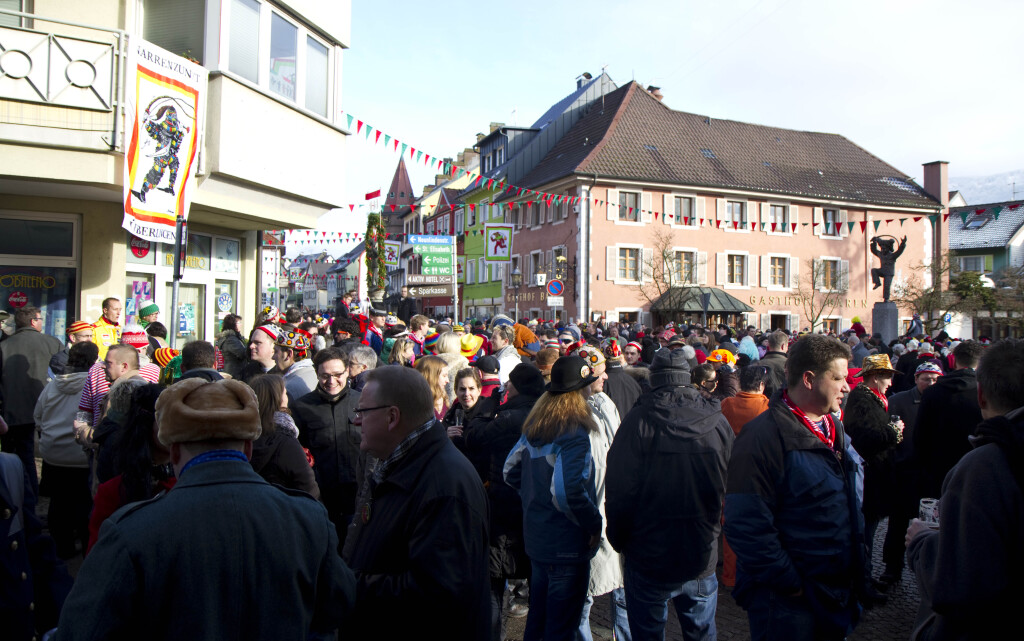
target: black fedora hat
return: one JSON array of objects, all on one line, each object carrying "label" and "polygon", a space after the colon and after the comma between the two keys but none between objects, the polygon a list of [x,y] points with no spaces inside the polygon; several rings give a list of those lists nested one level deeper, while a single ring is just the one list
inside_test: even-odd
[{"label": "black fedora hat", "polygon": [[556,394],[561,394],[578,390],[583,388],[597,380],[598,376],[593,375],[593,369],[583,357],[571,355],[562,357],[556,360],[551,370],[551,381],[546,388],[549,393]]}]

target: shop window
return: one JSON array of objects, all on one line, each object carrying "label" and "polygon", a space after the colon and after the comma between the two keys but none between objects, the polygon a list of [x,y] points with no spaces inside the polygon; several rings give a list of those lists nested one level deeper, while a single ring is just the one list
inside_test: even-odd
[{"label": "shop window", "polygon": [[126,262],[129,264],[155,266],[156,262],[157,246],[156,242],[140,238],[128,233],[126,235]]},{"label": "shop window", "polygon": [[235,274],[239,273],[240,249],[240,244],[238,240],[221,238],[215,238],[213,241],[213,271],[224,273],[231,273]]},{"label": "shop window", "polygon": [[[125,283],[124,312],[124,325],[131,324],[139,322],[138,312],[146,301],[154,301],[154,284],[152,275],[136,273],[127,273]],[[162,312],[157,320],[167,326],[167,316]],[[161,312],[167,311],[164,307]]]},{"label": "shop window", "polygon": [[61,221],[9,218],[0,218],[0,254],[13,255],[51,257],[74,257],[74,224],[69,221]]}]

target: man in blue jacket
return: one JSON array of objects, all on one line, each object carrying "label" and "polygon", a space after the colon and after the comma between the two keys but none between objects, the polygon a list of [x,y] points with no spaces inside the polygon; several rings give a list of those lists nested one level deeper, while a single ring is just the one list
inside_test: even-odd
[{"label": "man in blue jacket", "polygon": [[855,487],[859,458],[849,446],[839,415],[840,403],[849,389],[846,379],[851,349],[834,339],[813,333],[798,340],[790,349],[786,370],[788,389],[775,393],[766,412],[747,424],[736,439],[729,465],[725,513],[725,533],[738,559],[738,570],[734,598],[748,613],[752,641],[779,639],[817,641],[843,638],[856,626],[860,611],[858,600],[865,585],[863,542],[863,520]]}]

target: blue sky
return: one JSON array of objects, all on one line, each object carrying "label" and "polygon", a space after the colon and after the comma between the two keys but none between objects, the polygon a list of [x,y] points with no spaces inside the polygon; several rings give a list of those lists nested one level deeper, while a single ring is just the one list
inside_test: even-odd
[{"label": "blue sky", "polygon": [[[1019,31],[1024,22],[1024,1],[872,0],[839,3],[816,0],[663,0],[485,3],[354,0],[352,8],[352,42],[343,55],[342,109],[432,156],[451,156],[475,142],[476,132],[486,132],[490,122],[529,124],[553,103],[575,89],[575,78],[585,70],[595,75],[604,67],[619,86],[632,80],[661,87],[668,107],[723,119],[842,134],[920,182],[922,162],[947,159],[954,178],[1000,173],[1023,168],[1024,120],[1020,116],[1024,56],[1019,53]],[[343,190],[345,202],[361,202],[366,191],[388,186],[398,160],[397,154],[354,134],[348,139]],[[357,214],[330,214],[321,219],[320,230],[362,231],[366,220]],[[409,169],[417,194],[434,176],[422,163]]]}]

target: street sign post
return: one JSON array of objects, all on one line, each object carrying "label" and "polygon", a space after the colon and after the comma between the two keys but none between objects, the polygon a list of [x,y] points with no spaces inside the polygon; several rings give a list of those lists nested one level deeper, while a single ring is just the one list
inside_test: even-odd
[{"label": "street sign post", "polygon": [[409,274],[406,278],[408,285],[442,285],[451,284],[455,281],[453,276],[440,276],[413,274]]},{"label": "street sign post", "polygon": [[550,294],[547,298],[547,302],[549,306],[554,307],[564,307],[564,296],[550,296]]},{"label": "street sign post", "polygon": [[408,288],[409,295],[414,298],[454,296],[454,286],[450,284],[445,285],[430,285],[412,286]]}]

